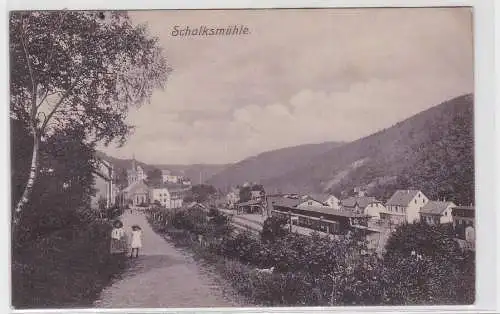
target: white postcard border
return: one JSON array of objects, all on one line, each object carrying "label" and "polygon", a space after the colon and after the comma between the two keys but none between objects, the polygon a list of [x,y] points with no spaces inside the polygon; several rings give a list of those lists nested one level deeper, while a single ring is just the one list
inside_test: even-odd
[{"label": "white postcard border", "polygon": [[[332,0],[314,1],[299,0],[281,1],[275,0],[271,1],[257,0],[252,1],[220,0],[191,1],[193,2],[150,0],[135,1],[129,0],[88,1],[78,0],[57,1],[13,0],[7,3],[6,10],[37,9],[156,9],[265,8],[348,7],[409,7],[432,6],[474,6],[475,72],[475,95],[476,193],[477,207],[476,218],[478,223],[477,234],[477,297],[475,306],[393,307],[345,307],[323,308],[250,308],[204,309],[203,312],[287,313],[364,312],[374,313],[395,312],[451,312],[487,312],[499,310],[500,303],[498,283],[500,279],[498,268],[500,261],[500,253],[498,249],[500,242],[499,232],[496,227],[500,225],[498,210],[500,191],[496,181],[500,173],[500,167],[495,166],[496,157],[500,156],[498,141],[499,132],[495,127],[495,118],[500,120],[500,111],[496,106],[494,59],[494,26],[498,29],[496,42],[500,42],[500,28],[494,22],[494,14],[497,10],[497,20],[500,19],[500,9],[494,7],[494,0],[468,1],[407,0],[365,1],[336,1]],[[1,198],[4,202],[4,234],[0,239],[1,247],[6,258],[2,259],[1,275],[4,285],[0,300],[0,309],[10,309],[10,241],[9,236],[10,178],[6,170],[2,181]],[[65,310],[15,310],[16,313],[147,313],[200,312],[194,309],[137,309],[107,310],[89,309]],[[3,79],[0,90],[4,100],[8,101],[8,11],[1,17],[5,33],[1,58],[5,62]],[[0,132],[5,148],[0,155],[5,170],[10,168],[9,141],[9,123],[1,123]],[[8,116],[8,106],[4,104],[5,120]]]}]

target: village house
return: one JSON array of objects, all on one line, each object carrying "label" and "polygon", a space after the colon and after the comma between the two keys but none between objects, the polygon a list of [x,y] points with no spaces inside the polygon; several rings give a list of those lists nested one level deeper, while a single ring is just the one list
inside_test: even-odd
[{"label": "village house", "polygon": [[239,213],[245,212],[248,213],[258,213],[263,215],[265,212],[265,203],[263,200],[259,200],[255,199],[256,200],[250,200],[245,202],[239,203],[235,205]]},{"label": "village house", "polygon": [[161,169],[162,177],[162,182],[165,183],[182,183],[183,178],[181,175],[177,174],[172,171],[168,169],[163,169],[162,171]]},{"label": "village house", "polygon": [[411,223],[419,221],[420,210],[426,205],[429,200],[420,190],[397,190],[385,204],[386,209],[384,212],[380,212],[381,219],[386,220],[394,224],[400,224],[406,222]]},{"label": "village house", "polygon": [[355,196],[347,198],[341,201],[341,209],[346,211],[350,211],[356,213],[367,215],[374,219],[380,219],[380,213],[385,211],[386,209],[382,202],[377,200],[375,197],[361,196]]},{"label": "village house", "polygon": [[239,194],[239,188],[233,188],[226,196],[226,201],[229,209],[230,208],[234,208],[235,204],[237,204],[238,203],[240,199]]},{"label": "village house", "polygon": [[452,209],[456,206],[453,202],[439,201],[430,201],[425,205],[424,205],[420,211],[420,218],[421,222],[431,225],[435,225],[448,223],[452,223]]},{"label": "village house", "polygon": [[163,183],[164,184],[160,184],[154,185],[150,187],[150,199],[152,203],[158,203],[167,208],[178,208],[182,207],[183,202],[183,198],[187,190],[183,185]]},{"label": "village house", "polygon": [[304,195],[301,199],[304,201],[296,207],[300,207],[313,206],[326,207],[331,208],[336,210],[340,209],[340,200],[333,195],[329,194],[307,194],[309,195]]},{"label": "village house", "polygon": [[362,197],[366,196],[366,190],[362,187],[355,187],[354,190],[354,192],[357,196]]},{"label": "village house", "polygon": [[255,200],[259,201],[263,199],[264,195],[264,192],[259,190],[252,190],[251,193],[251,200]]},{"label": "village house", "polygon": [[296,218],[296,222],[300,226],[333,234],[344,234],[351,230],[360,228],[367,228],[367,222],[370,217],[366,215],[349,211],[335,210],[325,206],[321,207],[317,206],[309,206],[305,205],[298,207],[301,201],[299,198],[299,200],[284,198],[279,199],[277,198],[272,200],[272,215],[289,219]]},{"label": "village house", "polygon": [[192,184],[191,180],[189,178],[185,177],[181,177],[181,180],[180,178],[179,183],[185,186],[191,186]]}]

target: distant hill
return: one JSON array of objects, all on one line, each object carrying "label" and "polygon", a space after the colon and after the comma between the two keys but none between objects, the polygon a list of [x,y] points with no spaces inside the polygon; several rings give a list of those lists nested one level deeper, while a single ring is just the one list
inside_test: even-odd
[{"label": "distant hill", "polygon": [[[142,167],[147,172],[156,169],[166,169],[171,170],[173,174],[185,176],[192,180],[192,184],[198,184],[201,177],[203,183],[215,174],[226,167],[227,165],[200,164],[186,165],[152,165],[136,160],[136,163]],[[98,151],[97,156],[113,164],[115,168],[116,173],[130,168],[132,164],[132,159],[122,159],[113,157],[105,154],[105,153]]]},{"label": "distant hill", "polygon": [[[445,198],[463,204],[474,203],[474,147],[473,124],[473,95],[469,94],[452,99],[420,113],[389,128],[353,142],[329,150],[312,158],[305,164],[295,167],[279,176],[266,175],[260,182],[269,190],[280,190],[288,192],[321,191],[330,191],[338,195],[346,195],[352,192],[354,187],[365,187],[369,193],[385,200],[398,188],[419,188],[429,197],[435,199]],[[228,169],[214,178],[226,173]]]},{"label": "distant hill", "polygon": [[[469,94],[449,100],[372,135],[349,143],[330,142],[318,144],[308,144],[266,152],[231,165],[150,165],[138,162],[147,171],[155,168],[173,170],[190,178],[194,184],[199,183],[201,172],[202,182],[211,184],[222,190],[246,182],[262,183],[268,192],[304,193],[329,191],[339,196],[351,195],[355,187],[363,187],[370,194],[386,201],[396,189],[416,188],[421,190],[432,199],[444,199],[451,200],[458,204],[474,203],[474,146],[473,123],[473,95]],[[110,161],[118,168],[127,169],[131,164],[131,160],[118,159],[100,153],[103,158]]]},{"label": "distant hill", "polygon": [[283,175],[299,167],[306,165],[311,158],[322,154],[342,145],[344,143],[332,142],[317,144],[309,144],[292,147],[284,148],[259,154],[229,166],[212,177],[206,182],[220,189],[224,190],[229,187],[243,184],[245,182],[251,182],[260,183],[266,180]]},{"label": "distant hill", "polygon": [[199,184],[201,179],[201,183],[204,183],[211,179],[212,177],[227,167],[229,165],[219,164],[194,164],[190,165],[152,165],[159,169],[168,169],[176,173],[187,177],[191,179],[192,184]]}]

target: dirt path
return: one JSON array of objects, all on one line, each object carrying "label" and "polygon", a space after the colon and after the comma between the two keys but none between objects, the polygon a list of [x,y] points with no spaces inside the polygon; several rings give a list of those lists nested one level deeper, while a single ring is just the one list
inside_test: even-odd
[{"label": "dirt path", "polygon": [[130,259],[130,266],[123,276],[102,292],[99,300],[94,303],[97,308],[159,308],[202,307],[218,307],[239,306],[235,302],[224,296],[221,287],[218,287],[212,276],[195,262],[189,255],[182,252],[153,231],[143,213],[126,213],[122,219],[125,227],[128,232],[131,225],[136,224],[140,225],[143,231],[143,248],[138,259]]}]

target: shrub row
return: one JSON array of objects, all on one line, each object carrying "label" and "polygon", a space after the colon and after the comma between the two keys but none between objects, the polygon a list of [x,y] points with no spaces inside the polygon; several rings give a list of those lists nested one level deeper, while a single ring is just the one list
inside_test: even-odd
[{"label": "shrub row", "polygon": [[[294,234],[282,235],[273,241],[260,241],[245,233],[241,233],[235,236],[223,235],[219,241],[210,241],[206,247],[200,247],[194,239],[196,234],[204,234],[207,239],[213,237],[213,232],[203,213],[196,212],[168,213],[163,214],[158,211],[150,213],[150,220],[159,232],[168,233],[175,243],[194,248],[195,253],[216,265],[221,275],[228,280],[239,293],[259,304],[271,305],[383,305],[443,304],[469,304],[474,302],[474,277],[473,256],[466,257],[454,251],[454,256],[461,255],[461,259],[451,259],[445,254],[432,256],[426,255],[422,259],[418,259],[408,251],[410,247],[400,251],[392,249],[390,257],[384,260],[372,255],[361,254],[366,248],[366,242],[356,237],[333,240],[314,235],[307,237]],[[275,267],[275,272],[268,274],[256,271],[255,267],[262,268]]]},{"label": "shrub row", "polygon": [[65,228],[59,229],[20,246],[13,248],[12,277],[12,304],[16,309],[39,308],[55,308],[90,307],[101,291],[110,281],[121,273],[125,266],[125,258],[109,255],[109,236],[111,229],[110,224],[99,218],[88,215],[79,222]]}]

